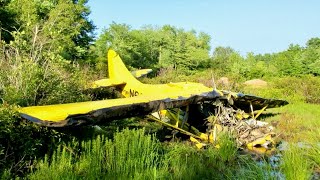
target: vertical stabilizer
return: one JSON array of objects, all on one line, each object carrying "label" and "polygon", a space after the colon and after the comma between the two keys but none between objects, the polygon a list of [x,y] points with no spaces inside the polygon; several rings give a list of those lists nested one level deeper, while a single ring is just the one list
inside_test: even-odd
[{"label": "vertical stabilizer", "polygon": [[130,83],[135,82],[139,82],[129,71],[124,64],[122,60],[118,54],[113,50],[109,50],[108,53],[108,67],[109,79],[113,80],[113,81]]}]

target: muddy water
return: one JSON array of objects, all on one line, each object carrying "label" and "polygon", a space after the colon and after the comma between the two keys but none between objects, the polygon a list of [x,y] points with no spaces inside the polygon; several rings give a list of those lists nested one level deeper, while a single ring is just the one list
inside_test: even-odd
[{"label": "muddy water", "polygon": [[264,169],[265,169],[266,176],[268,177],[272,176],[272,179],[283,180],[285,180],[285,176],[280,171],[280,165],[282,156],[276,148],[270,149],[268,149],[264,147],[256,147],[249,150],[250,149],[245,149],[243,153],[250,154],[252,158],[256,161],[258,165]]},{"label": "muddy water", "polygon": [[[254,148],[250,150],[245,150],[245,152],[251,154],[253,158],[257,161],[258,165],[266,169],[266,173],[271,173],[271,176],[275,179],[281,180],[285,180],[286,179],[284,175],[284,174],[281,173],[280,168],[281,163],[282,159],[282,152],[288,150],[290,146],[288,142],[284,141],[281,141],[277,146],[277,148],[271,149],[267,149],[263,147],[260,147]],[[296,146],[302,149],[307,149],[313,147],[311,145],[305,142],[298,142],[297,141]],[[320,172],[316,171],[312,174],[311,180],[319,180],[320,178]],[[316,144],[320,149],[320,142]],[[271,172],[270,170],[271,167]]]}]

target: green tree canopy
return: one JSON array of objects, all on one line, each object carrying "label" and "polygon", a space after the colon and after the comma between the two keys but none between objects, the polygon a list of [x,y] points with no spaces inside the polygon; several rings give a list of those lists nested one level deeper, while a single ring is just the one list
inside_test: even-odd
[{"label": "green tree canopy", "polygon": [[16,22],[14,21],[15,19],[16,14],[9,8],[8,7],[9,2],[10,4],[10,0],[1,0],[0,3],[0,40],[5,40],[3,41],[8,42],[13,39],[12,35],[9,33],[19,28]]},{"label": "green tree canopy", "polygon": [[104,30],[95,43],[95,47],[97,51],[97,61],[100,62],[105,60],[107,49],[112,48],[119,52],[126,63],[130,66],[137,68],[164,68],[195,69],[199,67],[209,60],[210,40],[210,36],[203,32],[197,33],[194,31],[187,31],[172,26],[166,25],[162,27],[158,27],[146,26],[140,29],[132,30],[130,26],[123,24],[112,23],[109,28]]},{"label": "green tree canopy", "polygon": [[42,1],[34,0],[15,0],[8,3],[6,7],[6,11],[16,15],[13,20],[18,24],[19,28],[10,32],[11,35],[19,41],[23,41],[26,46],[22,45],[31,53],[37,53],[47,51],[51,52],[53,54],[58,54],[65,59],[71,60],[84,59],[87,55],[89,47],[93,39],[93,33],[94,27],[91,21],[88,20],[88,16],[90,12],[89,8],[85,6],[87,0],[72,1],[70,0],[40,0]]}]

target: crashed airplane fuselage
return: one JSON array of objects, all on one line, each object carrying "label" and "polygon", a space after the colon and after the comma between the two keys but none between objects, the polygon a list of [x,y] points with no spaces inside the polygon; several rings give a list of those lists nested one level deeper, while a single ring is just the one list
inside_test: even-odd
[{"label": "crashed airplane fuselage", "polygon": [[[108,68],[109,78],[96,81],[92,84],[90,88],[113,87],[122,94],[125,98],[112,99],[64,104],[41,106],[24,107],[19,109],[21,116],[26,119],[43,126],[52,127],[72,127],[82,125],[94,125],[107,123],[116,119],[120,119],[128,117],[147,115],[149,118],[189,136],[192,141],[200,148],[206,143],[210,143],[214,142],[216,138],[216,134],[226,129],[228,131],[236,132],[237,141],[240,146],[245,145],[253,147],[257,145],[269,144],[272,140],[272,130],[266,126],[262,127],[256,123],[256,118],[267,108],[272,108],[282,106],[289,103],[283,100],[269,99],[248,95],[226,91],[221,91],[207,87],[199,83],[185,82],[162,84],[145,84],[137,80],[128,70],[125,66],[120,57],[115,51],[109,49],[108,56]],[[135,74],[136,77],[151,71],[149,70],[138,70]],[[259,109],[258,113],[253,113]]]}]

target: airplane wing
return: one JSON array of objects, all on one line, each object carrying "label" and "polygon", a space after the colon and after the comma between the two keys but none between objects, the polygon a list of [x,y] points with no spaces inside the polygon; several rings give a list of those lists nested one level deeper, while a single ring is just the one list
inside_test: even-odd
[{"label": "airplane wing", "polygon": [[271,108],[280,107],[288,104],[288,102],[284,100],[276,99],[272,99],[264,98],[252,95],[242,94],[243,93],[239,93],[235,96],[237,96],[234,101],[234,106],[243,110],[247,112],[250,112],[250,103],[252,106],[254,111],[255,110],[259,110],[267,106],[267,108]]},{"label": "airplane wing", "polygon": [[43,126],[52,127],[62,127],[95,124],[103,124],[115,119],[119,119],[129,117],[149,114],[161,110],[171,108],[176,108],[209,100],[213,100],[221,96],[220,92],[214,91],[204,93],[195,95],[187,94],[180,96],[174,96],[168,97],[168,95],[155,97],[151,96],[138,96],[130,98],[111,99],[109,100],[93,101],[74,103],[43,106],[38,106],[26,107],[19,109],[21,116],[26,119]]},{"label": "airplane wing", "polygon": [[[215,91],[194,95],[170,96],[172,97],[160,96],[156,98],[151,96],[138,96],[130,98],[111,99],[105,100],[74,103],[42,106],[36,106],[26,107],[19,109],[20,115],[24,118],[40,125],[51,127],[62,127],[106,123],[115,119],[119,119],[128,117],[145,115],[165,109],[172,108],[176,108],[205,101],[212,101],[218,98],[222,98],[225,96],[221,96],[221,92]],[[250,110],[250,102],[255,110],[261,109],[266,106],[270,108],[282,106],[288,104],[288,102],[282,100],[266,99],[249,95],[237,94],[237,96],[234,100],[234,105],[239,108],[245,110]]]}]

